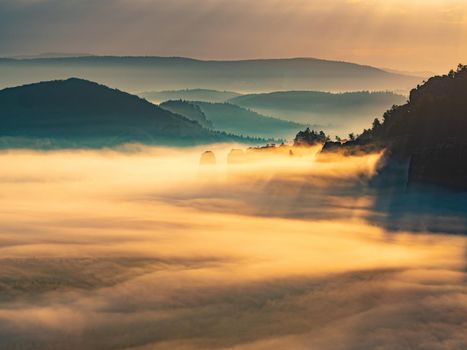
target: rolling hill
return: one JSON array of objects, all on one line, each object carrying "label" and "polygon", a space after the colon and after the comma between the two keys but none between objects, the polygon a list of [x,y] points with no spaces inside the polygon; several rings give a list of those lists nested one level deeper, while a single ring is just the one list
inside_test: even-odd
[{"label": "rolling hill", "polygon": [[213,129],[214,127],[212,121],[208,120],[206,116],[198,105],[194,103],[188,101],[176,100],[169,100],[159,105],[160,107],[173,113],[181,115],[190,120],[198,122],[202,126],[209,129]]},{"label": "rolling hill", "polygon": [[187,108],[194,105],[198,107],[212,124],[213,129],[239,135],[243,135],[252,137],[273,138],[289,138],[293,136],[302,128],[306,127],[306,125],[265,116],[257,113],[229,103],[213,103],[194,101],[183,101],[182,100],[165,102],[160,105],[163,109],[170,105],[170,110],[190,118],[190,114],[186,112]]},{"label": "rolling hill", "polygon": [[264,59],[233,61],[207,61],[178,57],[150,57],[90,56],[62,57],[21,59],[4,58],[0,60],[1,87],[15,86],[33,81],[65,79],[71,76],[96,81],[130,92],[171,90],[203,87],[207,89],[255,92],[285,90],[351,91],[360,90],[406,90],[420,82],[422,78],[388,72],[378,68],[350,63],[309,58],[273,59]]},{"label": "rolling hill", "polygon": [[50,141],[53,145],[78,147],[83,146],[109,146],[130,142],[138,142],[150,144],[178,145],[217,142],[238,139],[234,137],[208,130],[197,123],[163,109],[136,96],[89,81],[73,78],[65,80],[42,82],[0,90],[0,136],[3,147],[25,144],[29,145],[31,140],[43,140],[37,144],[46,144]]},{"label": "rolling hill", "polygon": [[271,116],[298,122],[324,125],[327,131],[345,135],[346,133],[356,129],[362,128],[374,119],[374,117],[381,114],[391,106],[405,103],[407,97],[389,92],[370,92],[366,91],[358,92],[334,93],[314,91],[282,91],[278,92],[244,95],[233,98],[228,102]]}]

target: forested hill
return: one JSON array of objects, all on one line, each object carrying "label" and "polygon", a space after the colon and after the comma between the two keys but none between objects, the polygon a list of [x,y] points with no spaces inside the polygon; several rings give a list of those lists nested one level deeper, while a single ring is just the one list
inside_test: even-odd
[{"label": "forested hill", "polygon": [[49,81],[0,90],[0,136],[2,140],[41,139],[53,140],[59,144],[83,145],[112,145],[127,142],[138,142],[154,144],[179,145],[223,141],[235,139],[235,137],[207,130],[198,123],[163,109],[136,96],[89,81],[73,78],[67,80]]},{"label": "forested hill", "polygon": [[441,145],[458,145],[467,143],[467,67],[459,66],[458,71],[452,71],[449,75],[432,77],[427,82],[411,91],[408,103],[400,106],[395,106],[384,114],[382,122],[375,121],[372,128],[365,131],[357,140],[364,142],[372,141],[391,146],[392,151],[402,155],[421,149],[430,148],[435,148]]},{"label": "forested hill", "polygon": [[253,137],[267,138],[286,139],[293,137],[299,130],[306,127],[307,125],[265,116],[230,103],[213,103],[194,101],[182,101],[169,101],[161,104],[161,107],[166,108],[180,114],[185,116],[190,119],[198,120],[200,118],[194,108],[195,105],[197,110],[201,111],[204,116],[211,124],[213,129],[239,135],[243,135]]},{"label": "forested hill", "polygon": [[354,141],[348,143],[347,147],[385,148],[390,159],[409,160],[409,182],[422,182],[467,188],[467,66],[460,65],[456,71],[451,71],[448,75],[432,77],[424,84],[411,91],[408,103],[398,107],[393,108],[385,113],[382,121],[375,120],[371,129],[366,130]]},{"label": "forested hill", "polygon": [[183,116],[186,118],[197,122],[204,127],[210,129],[214,128],[212,121],[208,120],[206,116],[201,109],[196,103],[188,101],[178,100],[170,100],[160,104],[159,106],[164,109]]}]

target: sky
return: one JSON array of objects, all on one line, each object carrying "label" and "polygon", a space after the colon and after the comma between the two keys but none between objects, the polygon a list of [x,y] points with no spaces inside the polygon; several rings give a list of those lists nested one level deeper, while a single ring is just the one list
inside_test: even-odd
[{"label": "sky", "polygon": [[54,52],[65,53],[90,53],[94,54],[184,56],[205,59],[231,59],[297,57],[313,57],[348,61],[412,72],[419,71],[444,72],[467,60],[467,21],[467,0],[212,0],[0,0],[0,56],[25,55]]}]

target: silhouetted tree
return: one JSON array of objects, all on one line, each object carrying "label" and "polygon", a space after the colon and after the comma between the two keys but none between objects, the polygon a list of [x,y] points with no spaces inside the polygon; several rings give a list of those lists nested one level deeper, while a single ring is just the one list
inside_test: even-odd
[{"label": "silhouetted tree", "polygon": [[467,65],[462,65],[464,64],[459,63],[459,65],[458,65],[456,73],[458,74],[465,70],[467,70]]},{"label": "silhouetted tree", "polygon": [[372,130],[376,130],[380,128],[381,127],[381,123],[378,118],[375,118],[373,122],[372,129]]},{"label": "silhouetted tree", "polygon": [[308,128],[304,131],[302,131],[298,132],[294,140],[294,145],[297,146],[311,146],[319,143],[323,144],[329,140],[329,137],[322,131],[316,132]]}]

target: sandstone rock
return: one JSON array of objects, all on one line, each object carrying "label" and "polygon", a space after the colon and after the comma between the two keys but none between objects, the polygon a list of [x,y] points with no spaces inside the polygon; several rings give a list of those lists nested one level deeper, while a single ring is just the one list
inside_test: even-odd
[{"label": "sandstone rock", "polygon": [[232,149],[229,153],[227,159],[227,163],[230,164],[237,164],[244,163],[246,160],[246,155],[244,151],[240,149]]},{"label": "sandstone rock", "polygon": [[216,159],[215,154],[211,151],[205,151],[201,156],[200,161],[200,165],[216,165]]}]

